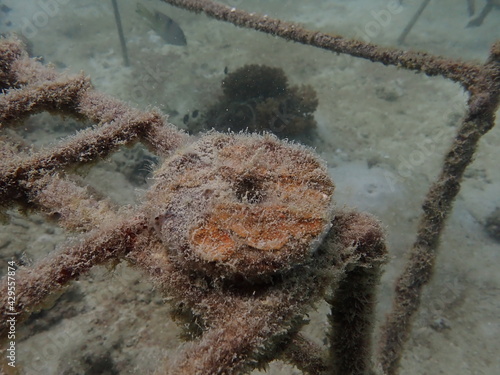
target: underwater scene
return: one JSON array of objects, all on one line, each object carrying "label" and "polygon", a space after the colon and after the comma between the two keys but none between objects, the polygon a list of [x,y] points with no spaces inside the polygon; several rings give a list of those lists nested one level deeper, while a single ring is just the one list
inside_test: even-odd
[{"label": "underwater scene", "polygon": [[[211,1],[153,0],[0,0],[0,201],[1,374],[201,374],[321,374],[500,375],[500,131],[497,118],[500,89],[500,0],[224,0]],[[273,25],[288,34],[289,23],[312,32],[300,43],[253,29],[279,18]],[[220,8],[229,19],[243,9],[248,17],[263,16],[255,25],[244,28],[214,18]],[[361,42],[341,45],[334,51],[320,45],[330,34]],[[390,315],[403,322],[391,349]],[[408,284],[398,281],[408,268],[413,272]],[[387,54],[403,61],[399,64],[384,61]],[[413,63],[408,51],[420,52]],[[393,299],[407,316],[394,310]]]}]

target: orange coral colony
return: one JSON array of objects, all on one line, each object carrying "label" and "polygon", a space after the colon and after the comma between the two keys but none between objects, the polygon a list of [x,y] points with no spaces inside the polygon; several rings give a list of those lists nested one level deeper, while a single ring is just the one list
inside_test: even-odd
[{"label": "orange coral colony", "polygon": [[225,277],[238,275],[250,280],[289,269],[295,264],[305,261],[330,227],[334,185],[328,176],[325,165],[305,147],[293,144],[280,142],[276,137],[269,135],[262,136],[245,134],[227,135],[213,133],[207,135],[167,160],[159,169],[155,176],[156,183],[152,188],[148,197],[151,211],[154,215],[154,224],[171,255],[182,262],[189,262],[194,268]]}]

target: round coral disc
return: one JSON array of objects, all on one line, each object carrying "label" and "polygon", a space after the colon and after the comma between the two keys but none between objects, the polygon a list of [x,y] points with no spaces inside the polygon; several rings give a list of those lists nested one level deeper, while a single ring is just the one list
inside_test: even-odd
[{"label": "round coral disc", "polygon": [[334,185],[328,176],[324,163],[305,147],[281,141],[270,135],[259,136],[246,134],[230,135],[211,133],[189,146],[166,161],[155,174],[156,183],[150,191],[148,204],[158,231],[168,250],[178,262],[183,262],[189,267],[225,277],[237,275],[253,280],[262,276],[284,271],[308,259],[330,226]]}]

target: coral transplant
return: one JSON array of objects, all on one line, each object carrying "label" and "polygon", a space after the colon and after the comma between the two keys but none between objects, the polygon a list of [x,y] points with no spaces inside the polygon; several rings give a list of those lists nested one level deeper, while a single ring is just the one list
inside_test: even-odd
[{"label": "coral transplant", "polygon": [[[19,127],[28,116],[45,111],[97,124],[59,142],[55,147],[37,150],[8,137],[1,138],[0,199],[4,217],[12,207],[38,212],[79,236],[33,265],[17,268],[16,303],[0,305],[2,318],[15,310],[18,324],[25,320],[52,296],[97,265],[121,262],[140,270],[163,293],[189,342],[157,372],[179,375],[243,374],[277,359],[289,363],[308,374],[397,374],[402,353],[410,334],[412,321],[419,307],[422,290],[432,276],[440,235],[458,192],[465,169],[470,164],[480,138],[493,127],[500,94],[500,41],[493,45],[488,60],[482,65],[407,50],[391,49],[305,29],[297,25],[207,1],[195,0],[173,0],[164,2],[231,23],[304,44],[434,76],[442,76],[460,84],[469,94],[467,111],[444,158],[442,170],[426,196],[416,238],[407,263],[395,285],[393,306],[381,328],[379,343],[373,343],[375,293],[387,255],[383,228],[373,215],[335,207],[332,200],[335,188],[324,163],[311,149],[264,134],[209,132],[195,138],[177,129],[157,110],[142,112],[95,90],[86,75],[64,75],[28,56],[22,41],[14,36],[0,40],[0,126]],[[155,170],[152,183],[138,206],[116,207],[106,199],[99,199],[74,177],[75,169],[111,155],[120,147],[140,142],[163,160]],[[323,298],[330,305],[328,344],[322,347],[301,333],[308,311]],[[2,349],[9,329],[7,319],[1,319]],[[2,301],[7,301],[8,285],[6,276],[0,286]],[[3,372],[11,371],[2,357]]]}]

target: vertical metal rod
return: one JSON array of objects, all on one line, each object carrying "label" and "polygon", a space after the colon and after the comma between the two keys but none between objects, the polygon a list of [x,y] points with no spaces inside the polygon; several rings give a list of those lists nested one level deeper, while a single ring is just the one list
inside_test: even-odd
[{"label": "vertical metal rod", "polygon": [[117,0],[112,0],[113,9],[114,11],[115,21],[117,26],[120,43],[125,67],[126,66],[130,66],[127,48],[125,39],[122,26],[121,19],[118,7]]},{"label": "vertical metal rod", "polygon": [[424,0],[421,4],[419,8],[410,21],[401,34],[397,40],[398,45],[399,44],[403,44],[405,40],[406,37],[411,30],[422,13],[430,1],[431,0]]}]

